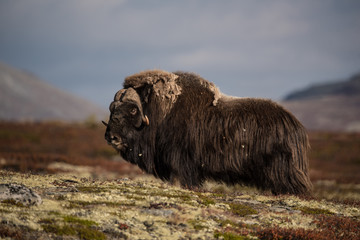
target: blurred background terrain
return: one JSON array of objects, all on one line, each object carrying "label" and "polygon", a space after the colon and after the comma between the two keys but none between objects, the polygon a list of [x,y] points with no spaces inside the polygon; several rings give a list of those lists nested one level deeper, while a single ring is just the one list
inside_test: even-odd
[{"label": "blurred background terrain", "polygon": [[33,73],[17,69],[0,62],[0,119],[4,120],[27,121],[61,120],[64,121],[81,121],[92,115],[95,117],[105,116],[106,111],[87,100],[76,96],[53,86],[37,77]]},{"label": "blurred background terrain", "polygon": [[285,107],[295,114],[308,129],[312,130],[335,131],[360,132],[360,73],[347,79],[339,80],[339,81],[320,84],[312,86],[303,90],[296,91],[286,96],[282,103]]}]

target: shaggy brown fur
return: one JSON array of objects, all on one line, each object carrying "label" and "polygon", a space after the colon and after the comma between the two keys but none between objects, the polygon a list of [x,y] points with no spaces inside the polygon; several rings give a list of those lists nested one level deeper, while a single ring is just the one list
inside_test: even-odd
[{"label": "shaggy brown fur", "polygon": [[[239,183],[256,186],[260,189],[269,189],[275,194],[308,194],[311,190],[311,183],[309,178],[307,153],[309,149],[309,145],[306,131],[299,121],[290,113],[275,103],[269,100],[246,98],[236,98],[222,95],[215,85],[194,74],[180,72],[170,73],[156,70],[143,72],[126,78],[124,84],[124,89],[115,95],[114,101],[110,106],[111,113],[105,136],[106,140],[118,150],[124,159],[137,165],[144,170],[164,180],[171,180],[178,179],[183,186],[191,188],[199,186],[207,179],[211,179],[229,184]],[[139,97],[133,95],[135,90]]]}]

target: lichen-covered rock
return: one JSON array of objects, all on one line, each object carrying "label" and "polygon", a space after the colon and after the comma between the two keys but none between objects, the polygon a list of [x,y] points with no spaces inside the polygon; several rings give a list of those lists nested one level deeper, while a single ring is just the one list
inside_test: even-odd
[{"label": "lichen-covered rock", "polygon": [[22,205],[27,206],[40,205],[42,202],[42,198],[36,193],[29,188],[23,185],[14,183],[9,183],[7,184],[0,184],[0,201],[4,202],[11,201],[15,202]]}]

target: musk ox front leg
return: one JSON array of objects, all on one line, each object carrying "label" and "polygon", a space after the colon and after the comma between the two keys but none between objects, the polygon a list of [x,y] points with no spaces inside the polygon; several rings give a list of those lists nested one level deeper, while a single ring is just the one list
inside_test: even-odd
[{"label": "musk ox front leg", "polygon": [[[190,189],[195,189],[201,186],[205,180],[203,174],[197,165],[192,152],[182,146],[177,145],[172,143],[170,148],[168,144],[164,144],[165,148],[160,152],[162,152],[161,156],[162,160],[160,161],[162,166],[167,162],[169,163],[169,167],[165,171],[165,172],[170,173],[170,182],[174,183],[174,182],[178,181],[182,187]],[[163,168],[163,172],[159,175],[164,175],[164,169]]]}]

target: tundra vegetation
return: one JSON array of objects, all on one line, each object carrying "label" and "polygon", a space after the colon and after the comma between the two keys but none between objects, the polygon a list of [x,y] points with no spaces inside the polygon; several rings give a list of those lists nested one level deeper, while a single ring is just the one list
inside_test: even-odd
[{"label": "tundra vegetation", "polygon": [[312,148],[310,152],[310,177],[314,185],[314,197],[304,197],[288,195],[274,196],[268,192],[238,185],[230,186],[207,181],[202,188],[192,191],[165,183],[143,173],[135,166],[121,160],[113,149],[104,142],[103,135],[104,127],[96,124],[32,123],[11,123],[1,122],[0,127],[0,184],[16,183],[31,189],[43,198],[41,204],[28,206],[12,199],[2,200],[0,204],[0,238],[9,239],[196,239],[359,239],[360,225],[360,177],[358,173],[360,169],[360,135],[355,133],[310,132],[309,137]]}]

